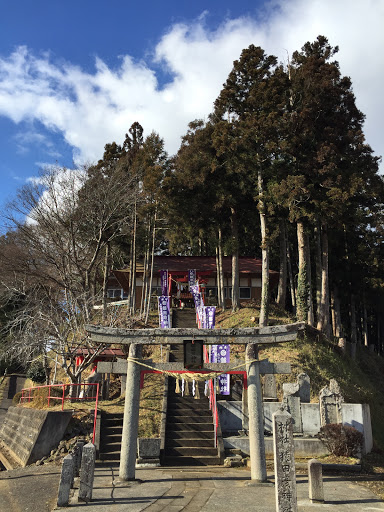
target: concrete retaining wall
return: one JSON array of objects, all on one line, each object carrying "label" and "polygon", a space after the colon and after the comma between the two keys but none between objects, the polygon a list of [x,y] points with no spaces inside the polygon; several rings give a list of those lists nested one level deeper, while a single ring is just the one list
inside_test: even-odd
[{"label": "concrete retaining wall", "polygon": [[[295,455],[296,457],[311,458],[322,456],[327,454],[328,450],[321,441],[315,438],[298,438],[294,437]],[[249,455],[249,438],[240,436],[224,437],[224,447],[227,449],[240,449],[245,455]],[[266,457],[273,458],[273,437],[264,437],[265,445],[265,449]]]},{"label": "concrete retaining wall", "polygon": [[[373,445],[372,431],[370,413],[370,409],[368,404],[357,404],[343,403],[341,407],[342,424],[348,426],[352,426],[362,433],[364,437],[363,454],[369,453],[372,449]],[[243,417],[241,401],[218,401],[218,409],[221,426],[223,433],[236,433],[244,428],[242,423]],[[306,442],[305,436],[314,436],[320,431],[321,421],[319,403],[301,403],[300,407],[303,439]],[[264,414],[264,429],[268,432],[272,432],[272,414],[281,408],[281,403],[277,402],[263,402]],[[321,454],[316,451],[312,453],[314,457]]]},{"label": "concrete retaining wall", "polygon": [[72,416],[72,411],[53,411],[32,409],[20,407],[10,407],[6,415],[3,423],[0,429],[0,437],[16,460],[23,466],[33,463],[45,456],[49,455],[50,451],[57,446],[63,436],[69,422]]}]

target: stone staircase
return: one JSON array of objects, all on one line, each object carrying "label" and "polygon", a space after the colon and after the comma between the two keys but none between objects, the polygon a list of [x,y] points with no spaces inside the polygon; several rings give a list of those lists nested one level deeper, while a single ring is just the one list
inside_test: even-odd
[{"label": "stone staircase", "polygon": [[108,413],[102,412],[101,419],[100,442],[99,459],[103,464],[114,465],[119,464],[120,459],[122,431],[123,425],[123,413]]},{"label": "stone staircase", "polygon": [[[200,399],[195,399],[192,395],[192,387],[189,383],[190,395],[183,397],[175,392],[176,382],[174,378],[169,378],[167,417],[164,454],[163,461],[165,465],[181,466],[186,465],[220,465],[221,461],[215,446],[213,418],[209,406],[208,398],[204,396],[204,382],[199,383]],[[195,311],[191,309],[173,311],[173,327],[196,327]],[[184,362],[183,345],[171,345],[170,362]]]},{"label": "stone staircase", "polygon": [[195,309],[190,308],[182,309],[184,310],[174,308],[172,315],[172,328],[197,328],[196,319],[196,314]]}]

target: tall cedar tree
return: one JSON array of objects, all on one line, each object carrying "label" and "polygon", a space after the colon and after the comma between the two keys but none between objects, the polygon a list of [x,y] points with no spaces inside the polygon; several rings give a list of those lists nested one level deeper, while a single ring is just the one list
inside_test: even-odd
[{"label": "tall cedar tree", "polygon": [[361,158],[370,154],[371,150],[365,143],[362,128],[364,116],[356,107],[350,79],[341,76],[338,63],[331,60],[338,51],[338,47],[332,48],[325,37],[319,36],[315,42],[304,44],[301,52],[294,52],[290,68],[291,105],[290,128],[291,135],[288,141],[288,152],[290,156],[289,174],[280,182],[280,192],[290,210],[290,220],[297,222],[299,250],[298,303],[298,318],[306,319],[310,286],[308,279],[309,266],[305,230],[306,225],[321,223],[321,304],[318,325],[326,335],[330,335],[328,257],[328,230],[335,227],[349,202],[358,195],[365,185],[376,173],[377,167],[373,158],[370,165],[363,170],[360,165]]},{"label": "tall cedar tree", "polygon": [[269,238],[267,222],[266,183],[275,170],[281,155],[288,85],[286,75],[281,67],[277,65],[276,57],[266,55],[262,48],[251,45],[241,53],[240,59],[236,61],[220,94],[215,103],[212,118],[214,122],[213,144],[223,163],[217,170],[221,173],[220,180],[226,182],[228,193],[226,198],[231,210],[232,240],[233,238],[232,297],[233,310],[239,308],[238,248],[237,227],[239,212],[244,204],[244,197],[250,194],[259,211],[262,240],[262,292],[260,318],[259,322],[261,326],[268,324],[269,287]]}]

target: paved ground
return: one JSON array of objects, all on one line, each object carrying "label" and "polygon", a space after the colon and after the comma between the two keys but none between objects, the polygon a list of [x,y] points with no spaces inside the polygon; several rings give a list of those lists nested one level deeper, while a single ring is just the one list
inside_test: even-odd
[{"label": "paved ground", "polygon": [[[117,468],[97,468],[92,503],[78,503],[76,493],[72,499],[71,506],[59,509],[65,512],[83,508],[88,512],[127,512],[139,512],[143,510],[147,512],[246,512],[254,510],[258,512],[275,512],[275,490],[273,485],[265,486],[250,486],[250,471],[245,469],[229,469],[220,467],[196,468],[164,468],[138,469],[136,475],[141,482],[129,482],[119,487],[117,480]],[[364,487],[339,477],[324,476],[325,504],[311,503],[308,498],[308,484],[306,476],[297,476],[298,512],[363,512],[384,511],[384,503]],[[274,476],[270,474],[272,483]]]},{"label": "paved ground", "polygon": [[[275,512],[275,490],[273,485],[265,486],[250,486],[250,472],[246,469],[228,469],[223,467],[138,469],[135,473],[140,482],[117,483],[117,468],[100,467],[96,469],[92,503],[78,503],[76,489],[69,507],[57,509],[63,512],[69,512],[82,509],[86,512],[137,512],[144,511],[151,512],[246,512],[254,510],[258,512]],[[47,465],[38,467],[34,466],[8,471],[0,472],[0,512],[50,512],[55,508],[60,472],[60,466]],[[298,475],[297,480],[298,506],[299,512],[365,512],[384,511],[384,503],[364,487],[350,481],[344,477],[324,476],[325,504],[312,504],[308,498],[308,490],[307,477]],[[273,483],[273,475],[269,477]]]},{"label": "paved ground", "polygon": [[30,466],[9,471],[0,471],[0,512],[51,512],[54,508],[57,502],[57,492],[59,483],[61,468],[60,466],[47,465],[45,466]]}]

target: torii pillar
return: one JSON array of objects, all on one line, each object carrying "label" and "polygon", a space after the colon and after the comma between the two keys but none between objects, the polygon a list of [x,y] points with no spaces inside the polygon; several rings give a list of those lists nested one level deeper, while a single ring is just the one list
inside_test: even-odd
[{"label": "torii pillar", "polygon": [[267,478],[264,436],[264,423],[262,394],[260,378],[260,371],[258,357],[258,350],[257,343],[248,343],[246,347],[247,379],[248,391],[247,389],[248,403],[249,431],[248,435],[249,440],[251,467],[251,479],[256,482],[265,482]]},{"label": "torii pillar", "polygon": [[[135,480],[135,472],[139,417],[140,395],[140,366],[136,364],[131,360],[128,360],[125,396],[124,413],[121,447],[120,465],[119,472],[119,478],[124,481]],[[134,359],[140,359],[142,354],[142,344],[131,343],[129,349],[129,358]]]}]

